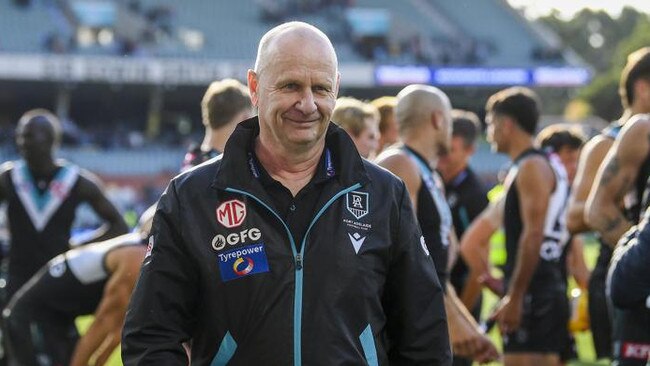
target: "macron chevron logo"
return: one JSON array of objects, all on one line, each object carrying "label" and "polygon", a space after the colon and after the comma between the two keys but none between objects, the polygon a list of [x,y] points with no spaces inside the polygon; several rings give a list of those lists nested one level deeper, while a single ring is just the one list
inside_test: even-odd
[{"label": "macron chevron logo", "polygon": [[366,237],[362,237],[359,233],[349,234],[348,232],[348,235],[351,241],[354,248],[356,254],[358,254],[358,252],[364,241],[365,241]]}]

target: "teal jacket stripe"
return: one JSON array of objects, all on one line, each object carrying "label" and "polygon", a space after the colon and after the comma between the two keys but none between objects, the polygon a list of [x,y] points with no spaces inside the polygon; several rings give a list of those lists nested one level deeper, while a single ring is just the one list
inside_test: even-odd
[{"label": "teal jacket stripe", "polygon": [[[291,245],[292,253],[297,264],[304,258],[304,253],[306,244],[306,240],[311,229],[318,219],[323,215],[327,208],[333,204],[340,197],[362,186],[358,183],[337,193],[329,200],[325,203],[312,220],[303,238],[300,254],[298,254],[292,234],[288,226],[275,210],[270,206],[254,195],[245,191],[232,188],[226,188],[227,192],[242,194],[253,199],[268,210],[281,222],[285,229],[289,238]],[[295,276],[294,313],[294,366],[301,366],[301,337],[302,315],[303,281],[303,276],[302,265],[296,265]]]},{"label": "teal jacket stripe", "polygon": [[376,347],[370,323],[364,330],[359,337],[366,360],[369,366],[378,366],[378,359]]},{"label": "teal jacket stripe", "polygon": [[209,366],[226,366],[233,356],[237,348],[237,344],[231,335],[229,331],[228,331],[222,340],[217,353]]}]

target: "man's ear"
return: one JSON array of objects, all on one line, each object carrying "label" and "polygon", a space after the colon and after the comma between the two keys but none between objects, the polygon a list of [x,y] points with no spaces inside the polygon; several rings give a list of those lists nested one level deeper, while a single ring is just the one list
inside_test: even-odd
[{"label": "man's ear", "polygon": [[340,72],[337,72],[335,88],[334,92],[335,97],[338,97],[338,95],[340,84]]},{"label": "man's ear", "polygon": [[647,99],[649,98],[650,90],[650,83],[647,79],[641,78],[637,80],[636,80],[634,84],[634,96],[637,97]]},{"label": "man's ear", "polygon": [[506,115],[502,117],[501,126],[501,130],[506,132],[509,133],[513,131],[513,129],[517,128],[518,126],[513,119],[509,116]]},{"label": "man's ear", "polygon": [[474,154],[476,151],[476,143],[472,143],[467,147],[467,151],[469,155],[470,156],[474,155]]},{"label": "man's ear", "polygon": [[441,112],[437,110],[433,110],[431,113],[431,118],[430,116],[432,126],[435,130],[439,130],[441,126],[441,123],[443,123],[443,117]]},{"label": "man's ear", "polygon": [[255,71],[249,69],[247,73],[247,79],[249,92],[251,100],[253,106],[257,107],[258,99],[258,94],[257,94],[259,82],[258,84],[258,76]]}]

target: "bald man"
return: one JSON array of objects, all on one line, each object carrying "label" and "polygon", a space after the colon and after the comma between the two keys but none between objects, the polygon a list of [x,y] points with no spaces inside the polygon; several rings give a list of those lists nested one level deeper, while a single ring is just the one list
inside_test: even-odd
[{"label": "bald man", "polygon": [[489,361],[498,356],[496,350],[490,341],[480,333],[478,326],[466,309],[458,299],[448,280],[448,269],[452,265],[454,255],[449,255],[451,243],[455,243],[456,238],[452,231],[453,225],[451,213],[446,201],[443,182],[435,170],[439,155],[450,148],[452,131],[451,106],[449,99],[442,91],[434,87],[422,85],[411,85],[402,90],[397,97],[396,116],[400,137],[403,144],[394,146],[383,152],[377,159],[377,163],[394,173],[405,182],[428,250],[432,257],[439,277],[446,288],[445,305],[449,320],[450,332],[454,355],[472,358],[480,362]]},{"label": "bald man", "polygon": [[330,121],[340,84],[336,54],[330,41],[321,31],[305,23],[290,22],[271,29],[260,41],[255,68],[247,73],[252,104],[258,108],[259,115],[239,124],[227,143],[221,158],[198,166],[173,179],[160,200],[149,241],[152,249],[144,264],[129,307],[123,333],[122,359],[126,365],[259,365],[416,365],[450,365],[451,359],[442,291],[433,263],[419,231],[404,183],[387,172],[360,158],[349,135]]}]

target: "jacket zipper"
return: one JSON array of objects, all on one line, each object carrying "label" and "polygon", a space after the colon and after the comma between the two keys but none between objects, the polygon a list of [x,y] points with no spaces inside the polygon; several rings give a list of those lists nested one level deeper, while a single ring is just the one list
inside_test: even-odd
[{"label": "jacket zipper", "polygon": [[304,254],[307,238],[311,229],[317,221],[323,214],[329,206],[330,206],[339,198],[344,195],[361,187],[361,184],[357,183],[349,187],[340,191],[327,201],[314,217],[308,227],[303,237],[301,249],[298,254],[293,236],[288,226],[278,213],[270,206],[254,195],[248,192],[232,188],[226,188],[225,191],[244,195],[251,198],[272,213],[282,224],[285,229],[290,241],[292,253],[295,263],[295,269],[294,273],[295,277],[294,308],[294,366],[302,366],[301,353],[301,338],[302,316],[302,298],[303,282]]}]

